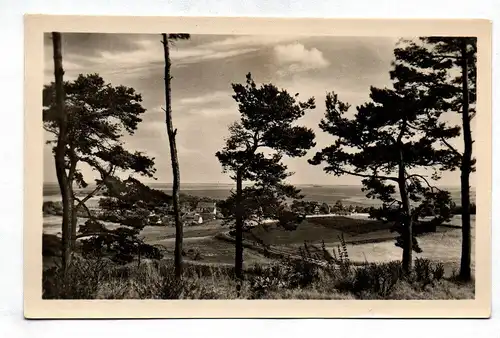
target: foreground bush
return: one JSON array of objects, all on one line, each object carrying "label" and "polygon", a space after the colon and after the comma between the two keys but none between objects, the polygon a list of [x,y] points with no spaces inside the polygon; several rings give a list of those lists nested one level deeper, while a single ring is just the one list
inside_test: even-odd
[{"label": "foreground bush", "polygon": [[400,263],[394,262],[356,266],[350,265],[348,258],[343,254],[342,263],[319,264],[306,256],[299,258],[279,261],[267,266],[258,265],[246,270],[245,281],[239,282],[235,281],[233,268],[205,265],[185,265],[185,274],[181,282],[175,279],[172,262],[164,260],[143,260],[141,264],[134,263],[123,265],[119,265],[108,259],[74,257],[65,278],[57,265],[44,271],[43,276],[43,299],[234,299],[238,298],[247,299],[470,299],[474,298],[474,283],[462,284],[449,277],[445,278],[443,264],[423,259],[416,259],[414,271],[408,277],[402,274]]},{"label": "foreground bush", "polygon": [[[65,278],[61,269],[58,265],[43,271],[43,299],[50,299],[226,299],[237,298],[236,283],[232,278],[231,271],[227,269],[215,267],[208,267],[186,266],[185,275],[182,282],[177,281],[174,277],[173,263],[169,261],[149,260],[143,260],[141,264],[134,263],[125,265],[119,265],[108,259],[101,259],[97,258],[87,259],[77,256],[73,258]],[[241,294],[246,298],[246,292]]]}]

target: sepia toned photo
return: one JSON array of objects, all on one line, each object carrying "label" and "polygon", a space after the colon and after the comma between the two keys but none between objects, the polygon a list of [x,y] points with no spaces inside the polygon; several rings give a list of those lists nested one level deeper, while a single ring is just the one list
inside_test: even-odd
[{"label": "sepia toned photo", "polygon": [[[64,304],[107,307],[117,300],[163,300],[170,312],[182,304],[174,317],[190,317],[200,300],[228,300],[217,309],[224,309],[225,317],[260,316],[258,310],[235,315],[237,309],[272,306],[263,316],[281,317],[307,311],[307,301],[322,301],[307,317],[361,316],[374,307],[358,301],[372,301],[381,306],[397,299],[397,307],[420,303],[419,317],[431,316],[443,301],[441,316],[447,314],[489,316],[490,225],[489,215],[490,150],[489,23],[485,22],[446,24],[432,32],[395,22],[376,32],[369,24],[358,32],[347,33],[349,25],[338,23],[338,32],[317,30],[324,22],[305,30],[303,24],[276,20],[276,30],[262,30],[273,21],[265,18],[256,33],[251,19],[243,19],[241,32],[235,33],[229,18],[211,32],[204,20],[194,26],[195,18],[162,24],[161,19],[141,30],[129,29],[125,18],[111,20],[109,31],[81,25],[83,18],[50,26],[51,19],[35,15],[25,34],[41,44],[27,60],[26,78],[35,77],[27,97],[26,128],[38,129],[27,145],[36,154],[31,163],[42,169],[28,190],[41,195],[29,203],[32,217],[26,219],[26,243],[38,243],[25,249],[25,265],[32,265],[25,282],[37,317],[43,317],[44,304],[59,308],[50,316],[65,317]],[[124,312],[136,306],[124,302],[118,315],[107,311],[95,317],[129,317]],[[211,317],[211,303],[205,303],[195,316]],[[295,306],[296,312],[280,312],[273,302],[283,307]],[[343,304],[357,304],[342,315]],[[454,305],[458,301],[471,301],[470,306]]]}]

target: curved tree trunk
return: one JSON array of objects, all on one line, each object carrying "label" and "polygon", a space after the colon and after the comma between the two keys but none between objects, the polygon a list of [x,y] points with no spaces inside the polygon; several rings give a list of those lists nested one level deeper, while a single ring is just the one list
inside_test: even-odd
[{"label": "curved tree trunk", "polygon": [[461,201],[462,209],[461,213],[462,219],[462,248],[460,270],[460,279],[467,281],[471,279],[471,234],[470,211],[470,185],[469,178],[471,170],[472,152],[472,142],[470,121],[469,106],[468,70],[467,49],[467,42],[464,37],[461,48],[462,88],[463,101],[462,110],[463,135],[464,139],[464,151],[461,166]]},{"label": "curved tree trunk", "polygon": [[67,116],[65,112],[65,103],[63,83],[63,78],[64,72],[62,62],[62,57],[61,34],[58,32],[52,32],[55,82],[57,115],[59,122],[59,130],[55,154],[55,161],[56,173],[61,194],[63,207],[62,226],[62,263],[64,274],[66,274],[71,254],[71,235],[72,201],[72,193],[65,167],[65,159],[67,140]]},{"label": "curved tree trunk", "polygon": [[180,182],[180,174],[175,137],[177,132],[173,127],[171,103],[171,88],[170,83],[171,79],[170,70],[171,65],[170,60],[168,41],[168,38],[167,34],[162,34],[163,39],[165,66],[165,89],[166,109],[165,109],[167,132],[169,140],[173,177],[173,189],[172,194],[174,214],[176,232],[175,243],[174,262],[175,260],[175,274],[179,279],[182,275],[182,253],[183,231],[183,225],[180,216],[179,198]]}]

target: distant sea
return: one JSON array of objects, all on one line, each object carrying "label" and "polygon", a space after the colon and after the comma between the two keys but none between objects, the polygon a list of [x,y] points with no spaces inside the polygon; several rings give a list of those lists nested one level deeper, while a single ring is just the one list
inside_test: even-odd
[{"label": "distant sea", "polygon": [[[368,199],[365,193],[361,191],[361,186],[345,185],[296,185],[304,196],[304,200],[310,201],[325,202],[328,204],[333,204],[339,200],[345,205],[354,205],[367,206],[380,204],[380,200]],[[189,183],[181,183],[181,192],[187,194],[200,197],[207,197],[215,199],[225,199],[230,195],[231,190],[235,188],[234,184],[216,183],[197,184]],[[44,183],[43,191],[44,197],[44,201],[55,201],[60,200],[59,188],[57,183]],[[460,187],[439,187],[450,192],[453,200],[458,205],[460,205]],[[168,183],[155,183],[147,184],[153,188],[169,193],[172,189],[172,185]],[[93,190],[94,186],[90,186],[84,189],[78,189],[82,193]],[[471,200],[475,203],[475,189],[471,188]]]}]

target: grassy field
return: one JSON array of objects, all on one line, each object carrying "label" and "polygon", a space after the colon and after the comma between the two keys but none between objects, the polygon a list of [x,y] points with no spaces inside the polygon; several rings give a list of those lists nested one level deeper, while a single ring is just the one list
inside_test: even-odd
[{"label": "grassy field", "polygon": [[[77,260],[71,274],[72,280],[61,286],[56,263],[59,257],[44,257],[44,288],[47,298],[82,298],[99,299],[158,298],[269,299],[469,299],[474,297],[474,283],[463,284],[455,281],[454,276],[459,267],[461,236],[460,228],[439,227],[437,232],[419,236],[419,241],[424,253],[414,255],[416,262],[425,262],[429,267],[422,270],[410,280],[394,278],[402,250],[394,245],[394,234],[390,233],[388,225],[370,220],[339,217],[306,219],[295,231],[287,231],[272,224],[257,227],[245,234],[244,267],[246,271],[260,271],[256,274],[251,273],[238,292],[232,273],[235,252],[234,244],[227,240],[218,239],[218,234],[227,234],[229,229],[217,221],[195,226],[185,227],[183,248],[186,273],[191,277],[180,286],[165,274],[170,273],[175,241],[175,229],[171,227],[151,226],[144,229],[141,234],[146,242],[163,248],[165,258],[160,261],[143,260],[139,266],[135,262],[125,266],[103,265],[98,262]],[[345,239],[349,262],[359,264],[346,275],[340,274],[337,268],[312,273],[315,268],[302,264],[294,265],[299,253],[299,248],[306,242],[313,248],[319,248],[323,242],[330,253],[338,250],[341,235]],[[280,256],[270,256],[257,249],[256,239],[279,252]],[[475,253],[473,244],[472,251],[472,262],[474,271]],[[301,286],[296,284],[296,278],[307,282]],[[452,223],[457,226],[461,221],[457,218]],[[475,239],[473,230],[472,244]],[[429,273],[434,270],[443,272]],[[76,288],[71,283],[79,284]],[[89,274],[94,277],[86,279]]]},{"label": "grassy field", "polygon": [[[310,218],[303,221],[295,231],[287,231],[272,224],[257,227],[244,235],[244,239],[249,242],[259,241],[285,253],[297,253],[299,248],[306,242],[313,245],[321,245],[323,241],[329,251],[336,250],[341,236],[345,238],[351,259],[358,262],[384,262],[401,259],[401,249],[394,246],[393,238],[397,235],[389,231],[390,225],[372,220],[337,216],[335,217],[326,217]],[[215,220],[202,225],[188,226],[184,227],[184,248],[187,260],[198,252],[197,261],[211,263],[232,264],[234,259],[234,244],[219,240],[215,236],[220,233],[229,231],[228,227],[222,226],[221,221]],[[423,250],[423,254],[415,254],[416,257],[430,258],[450,263],[459,261],[461,236],[460,229],[440,227],[437,232],[420,236],[420,244]],[[163,247],[167,256],[173,255],[175,235],[175,227],[148,226],[140,233],[145,242]],[[246,248],[245,253],[245,262],[250,264],[259,263],[267,263],[271,260],[257,251]],[[44,226],[44,233],[55,234],[58,219],[50,216]],[[460,220],[457,216],[451,223],[457,226]],[[471,254],[474,260],[474,246]]]},{"label": "grassy field", "polygon": [[320,243],[323,241],[330,243],[338,242],[340,236],[344,236],[344,239],[348,242],[354,242],[358,240],[369,240],[370,238],[374,241],[382,239],[386,240],[392,238],[389,230],[391,225],[377,221],[365,219],[358,219],[340,216],[322,217],[305,219],[296,230],[290,231],[286,231],[274,224],[265,225],[256,227],[244,237],[250,240],[257,237],[266,244],[271,245],[301,245],[306,241],[312,243]]},{"label": "grassy field", "polygon": [[[321,218],[307,219],[294,231],[287,231],[272,224],[256,227],[249,233],[244,233],[244,239],[251,243],[261,241],[275,249],[286,254],[298,254],[299,247],[303,246],[304,242],[320,247],[323,241],[329,252],[336,251],[340,242],[339,236],[343,235],[346,242],[350,259],[354,262],[387,262],[401,259],[402,250],[394,245],[394,238],[396,234],[389,232],[389,225],[371,220],[342,217]],[[216,222],[209,225],[194,226],[186,229],[184,247],[186,253],[190,250],[200,253],[199,262],[233,264],[234,260],[234,244],[214,238],[216,234],[230,230]],[[443,227],[439,227],[436,233],[423,234],[419,236],[419,243],[423,250],[420,254],[414,253],[415,258],[426,258],[444,262],[448,273],[458,268],[461,246],[461,229]],[[165,229],[150,228],[147,233],[151,243],[162,245],[169,255],[173,255],[174,241],[175,232],[173,228]],[[251,266],[255,264],[268,264],[273,261],[261,253],[247,247],[244,251],[245,266]],[[474,268],[475,254],[473,245],[472,252],[472,259]],[[452,224],[457,225],[459,220],[454,219]],[[160,230],[163,234],[158,237]],[[475,238],[473,230],[473,244]]]},{"label": "grassy field", "polygon": [[[400,272],[401,249],[396,247],[387,226],[374,221],[341,217],[307,219],[294,231],[286,231],[273,225],[255,228],[245,235],[247,245],[257,238],[284,255],[269,257],[250,245],[244,251],[245,280],[240,284],[235,281],[233,271],[235,250],[233,242],[217,239],[217,234],[226,233],[230,230],[217,222],[196,226],[185,227],[183,248],[186,279],[181,284],[173,278],[172,261],[174,246],[175,229],[171,227],[146,227],[141,234],[145,241],[162,247],[166,257],[160,261],[146,259],[121,266],[106,260],[87,260],[76,257],[73,262],[67,279],[62,278],[57,262],[59,256],[44,257],[44,298],[101,299],[342,299],[474,299],[474,282],[465,284],[454,280],[460,256],[460,228],[442,228],[437,232],[420,236],[419,241],[424,253],[415,255],[415,273],[408,277],[401,277]],[[346,243],[346,253],[349,258],[349,264],[317,266],[298,256],[299,248],[305,241],[318,247],[324,241],[326,249],[330,252],[338,249],[340,234],[350,243]],[[473,267],[475,256],[472,251]],[[358,244],[365,241],[370,243]]]}]

